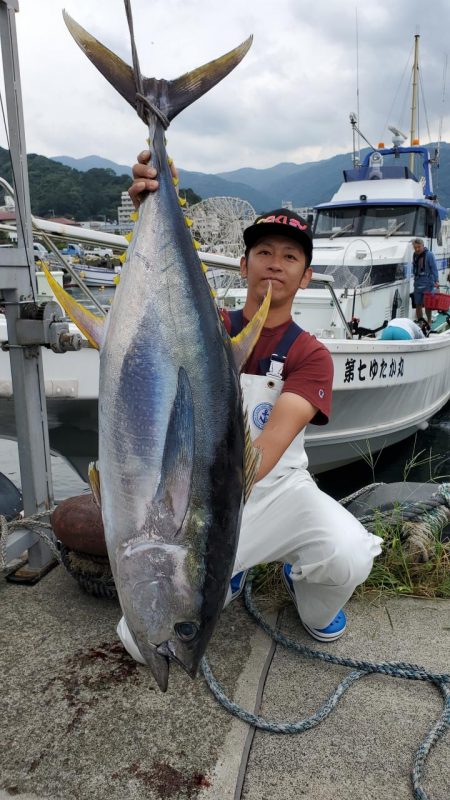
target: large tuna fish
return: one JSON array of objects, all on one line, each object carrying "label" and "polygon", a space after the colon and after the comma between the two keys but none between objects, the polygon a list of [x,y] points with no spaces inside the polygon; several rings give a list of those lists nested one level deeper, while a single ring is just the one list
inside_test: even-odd
[{"label": "large tuna fish", "polygon": [[120,282],[105,325],[52,283],[65,309],[100,352],[99,427],[99,463],[101,506],[108,552],[124,616],[137,645],[163,691],[167,688],[170,658],[177,661],[194,677],[222,608],[235,557],[243,499],[250,486],[249,469],[256,470],[256,460],[248,441],[239,385],[239,370],[257,339],[268,309],[269,295],[233,349],[223,325],[179,205],[165,148],[164,129],[175,115],[209,89],[238,64],[250,46],[251,39],[218,60],[172,81],[141,78],[132,36],[134,68],[129,67],[65,14],[65,21],[79,45],[110,82],[135,107],[149,125],[152,162],[156,167],[161,188],[143,201]]}]

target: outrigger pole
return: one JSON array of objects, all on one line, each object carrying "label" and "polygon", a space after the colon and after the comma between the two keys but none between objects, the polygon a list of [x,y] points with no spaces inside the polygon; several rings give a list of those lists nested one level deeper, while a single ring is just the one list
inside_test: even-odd
[{"label": "outrigger pole", "polygon": [[[70,336],[67,323],[61,321],[63,312],[55,302],[45,308],[36,304],[37,290],[35,272],[26,150],[15,19],[15,14],[19,9],[18,0],[0,0],[0,34],[8,125],[8,132],[16,207],[17,247],[0,249],[0,304],[4,307],[7,325],[10,360],[24,510],[25,519],[50,509],[53,505],[51,465],[41,348],[44,344],[57,352],[80,348],[82,339]],[[45,573],[55,560],[50,550],[37,535],[25,527],[14,531],[6,540],[6,565],[27,550],[28,562],[21,570],[20,582],[33,582]]]},{"label": "outrigger pole", "polygon": [[[410,145],[413,146],[416,138],[417,100],[418,75],[419,67],[419,43],[420,35],[415,33],[414,56],[412,75],[412,93],[411,114]],[[415,158],[414,153],[411,152],[409,160],[409,169],[414,175],[415,165]]]}]

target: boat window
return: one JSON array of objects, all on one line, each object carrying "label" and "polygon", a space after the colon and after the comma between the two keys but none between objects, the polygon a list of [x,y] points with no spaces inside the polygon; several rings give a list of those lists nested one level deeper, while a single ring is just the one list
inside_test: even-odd
[{"label": "boat window", "polygon": [[[369,263],[364,265],[353,263],[327,264],[315,264],[313,259],[312,266],[315,274],[321,274],[332,275],[334,280],[334,289],[359,289],[391,283],[405,278],[407,265],[403,262],[384,264],[375,264]],[[318,284],[314,283],[314,288],[318,288]]]},{"label": "boat window", "polygon": [[426,237],[427,221],[427,209],[423,206],[417,209],[417,214],[416,223],[414,232],[415,236],[420,237]]},{"label": "boat window", "polygon": [[416,208],[413,206],[383,206],[367,206],[362,221],[361,234],[369,236],[373,235],[390,237],[391,236],[399,236],[412,235],[414,228],[414,221]]},{"label": "boat window", "polygon": [[313,235],[317,238],[327,238],[332,239],[348,236],[398,236],[425,235],[426,220],[424,216],[419,226],[425,230],[420,235],[415,229],[415,222],[416,212],[424,212],[426,210],[413,205],[404,206],[372,205],[346,206],[318,209]]},{"label": "boat window", "polygon": [[360,210],[358,207],[335,207],[331,209],[319,209],[316,219],[313,236],[320,237],[335,238],[342,235],[353,235],[357,232],[356,228]]}]

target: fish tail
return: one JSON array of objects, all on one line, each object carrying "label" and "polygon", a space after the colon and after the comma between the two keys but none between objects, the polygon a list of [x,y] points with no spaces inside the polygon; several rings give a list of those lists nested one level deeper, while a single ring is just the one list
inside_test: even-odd
[{"label": "fish tail", "polygon": [[89,59],[122,96],[132,105],[140,116],[147,122],[149,113],[159,118],[164,127],[168,127],[171,120],[184,109],[212,88],[237,66],[252,45],[252,36],[237,47],[219,58],[170,81],[162,79],[147,78],[140,75],[135,49],[133,33],[131,28],[134,67],[130,66],[92,36],[63,10],[64,20],[72,36]]}]

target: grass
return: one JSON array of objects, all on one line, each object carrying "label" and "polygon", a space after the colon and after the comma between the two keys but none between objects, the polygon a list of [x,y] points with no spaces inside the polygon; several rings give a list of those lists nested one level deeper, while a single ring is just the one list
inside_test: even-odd
[{"label": "grass", "polygon": [[[391,513],[389,522],[375,514],[367,528],[383,539],[382,553],[376,557],[369,578],[354,591],[358,597],[368,593],[429,598],[450,598],[450,524],[445,519],[444,509],[433,520],[433,514],[424,518],[427,523],[423,530],[402,520],[401,505],[397,513]],[[278,609],[292,602],[281,577],[281,566],[278,562],[256,566],[253,586],[256,594],[272,609]],[[403,471],[403,480],[407,482],[412,470],[428,464],[429,482],[438,486],[450,479],[448,475],[436,475],[442,458],[439,454],[435,455],[425,450],[416,452],[416,437],[410,458],[406,461]],[[375,470],[382,451],[374,458],[367,441],[365,449],[354,443],[360,457],[370,466],[374,484],[376,481]],[[419,547],[413,548],[411,534],[419,537]]]},{"label": "grass", "polygon": [[391,525],[376,522],[371,529],[384,540],[381,555],[376,558],[369,577],[357,590],[358,595],[375,590],[384,594],[437,598],[450,598],[450,540],[444,541],[441,528],[431,532],[428,539],[428,560],[423,560],[415,553],[410,551],[405,540],[404,530],[401,524]]},{"label": "grass", "polygon": [[[355,590],[356,596],[363,596],[370,593],[394,596],[402,595],[426,598],[450,598],[450,540],[444,541],[442,537],[442,530],[437,529],[427,538],[428,560],[424,561],[408,548],[405,538],[404,530],[401,524],[388,525],[376,519],[370,530],[383,539],[382,553],[375,560],[371,573],[365,582]],[[281,565],[277,563],[261,564],[256,568],[253,587],[255,592],[271,609],[280,609],[291,601],[281,577]]]}]

